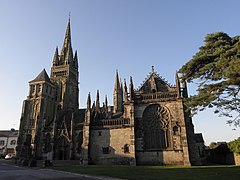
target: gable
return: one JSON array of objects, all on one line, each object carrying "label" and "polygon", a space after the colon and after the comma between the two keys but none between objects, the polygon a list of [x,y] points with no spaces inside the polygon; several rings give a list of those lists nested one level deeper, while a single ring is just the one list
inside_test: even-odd
[{"label": "gable", "polygon": [[173,90],[173,87],[172,87],[163,79],[157,74],[154,72],[152,72],[146,79],[144,83],[142,84],[138,90],[138,92],[143,93],[149,93],[164,92],[168,92]]}]

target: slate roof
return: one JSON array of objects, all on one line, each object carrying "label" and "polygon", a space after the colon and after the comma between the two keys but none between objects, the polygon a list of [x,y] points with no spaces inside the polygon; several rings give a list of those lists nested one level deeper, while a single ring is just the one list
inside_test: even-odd
[{"label": "slate roof", "polygon": [[41,81],[45,81],[51,83],[51,81],[45,69],[43,69],[37,77],[33,80],[29,82],[29,83]]},{"label": "slate roof", "polygon": [[0,137],[17,137],[18,135],[18,130],[0,130]]}]

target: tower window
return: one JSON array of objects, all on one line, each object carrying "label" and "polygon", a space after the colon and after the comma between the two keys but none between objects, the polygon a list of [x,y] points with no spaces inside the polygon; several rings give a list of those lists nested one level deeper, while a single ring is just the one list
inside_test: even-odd
[{"label": "tower window", "polygon": [[35,85],[31,85],[30,87],[31,91],[31,93],[34,93],[35,89]]},{"label": "tower window", "polygon": [[37,92],[40,92],[41,90],[41,85],[39,83],[37,86]]},{"label": "tower window", "polygon": [[98,136],[102,136],[102,131],[98,131]]}]

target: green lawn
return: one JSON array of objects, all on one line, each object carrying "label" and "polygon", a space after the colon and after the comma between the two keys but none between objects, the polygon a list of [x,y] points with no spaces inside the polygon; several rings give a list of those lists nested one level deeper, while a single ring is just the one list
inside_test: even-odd
[{"label": "green lawn", "polygon": [[163,166],[78,166],[64,166],[52,167],[52,169],[71,172],[82,174],[113,177],[125,179],[142,180],[158,179],[171,180],[201,180],[215,180],[213,179],[222,180],[240,180],[240,166],[207,166],[185,167],[175,167],[169,166],[171,167]]}]

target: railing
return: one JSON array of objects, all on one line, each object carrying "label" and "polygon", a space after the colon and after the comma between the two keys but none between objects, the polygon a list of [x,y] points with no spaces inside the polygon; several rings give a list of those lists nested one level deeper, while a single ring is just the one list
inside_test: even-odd
[{"label": "railing", "polygon": [[175,92],[169,92],[165,93],[159,93],[143,94],[139,96],[141,97],[137,97],[137,100],[147,101],[150,100],[160,100],[173,99],[177,98],[177,93]]},{"label": "railing", "polygon": [[113,119],[99,120],[93,121],[92,124],[94,126],[117,126],[128,125],[130,124],[130,120],[128,119],[121,118],[119,119]]}]

